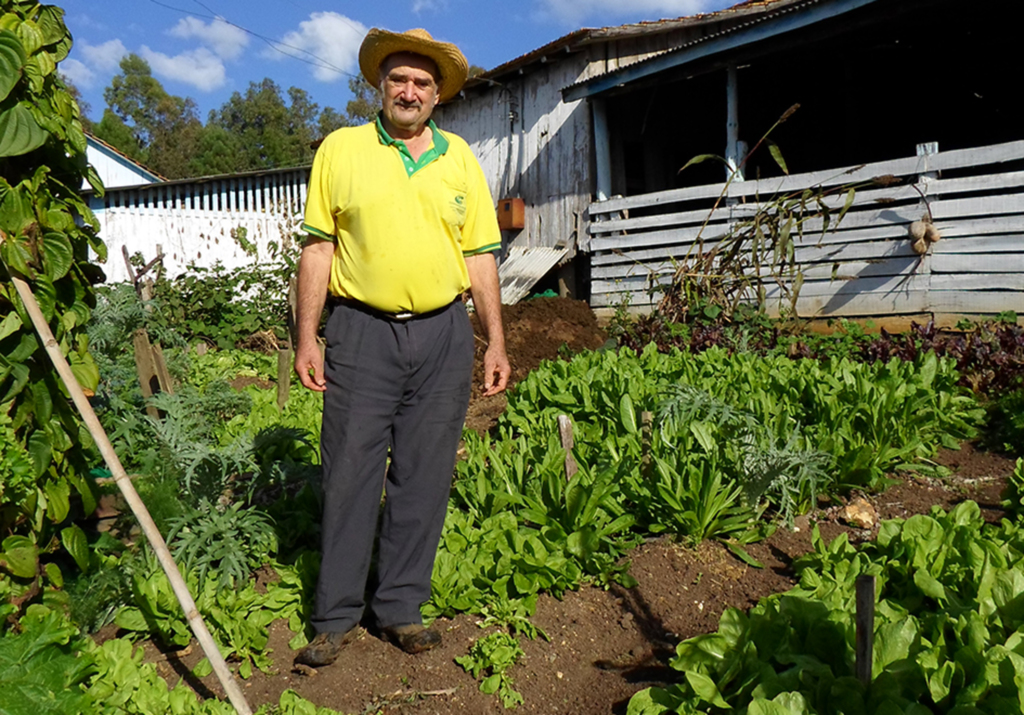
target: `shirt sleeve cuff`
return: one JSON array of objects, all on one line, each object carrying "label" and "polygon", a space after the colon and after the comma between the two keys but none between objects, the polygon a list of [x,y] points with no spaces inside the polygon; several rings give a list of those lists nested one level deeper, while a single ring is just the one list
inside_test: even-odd
[{"label": "shirt sleeve cuff", "polygon": [[332,241],[336,240],[334,236],[307,224],[303,223],[301,228],[309,234],[314,237],[326,240]]},{"label": "shirt sleeve cuff", "polygon": [[474,249],[466,251],[463,251],[463,256],[470,256],[499,251],[502,243],[498,242]]}]

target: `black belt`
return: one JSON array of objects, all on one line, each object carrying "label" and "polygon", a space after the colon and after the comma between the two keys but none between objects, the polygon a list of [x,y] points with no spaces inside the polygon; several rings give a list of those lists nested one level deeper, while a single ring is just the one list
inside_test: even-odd
[{"label": "black belt", "polygon": [[331,296],[328,300],[327,304],[330,309],[340,306],[352,308],[376,318],[396,322],[402,322],[427,318],[443,313],[459,300],[458,298],[439,308],[421,313],[407,312],[401,312],[393,313],[380,310],[354,299],[341,297]]}]

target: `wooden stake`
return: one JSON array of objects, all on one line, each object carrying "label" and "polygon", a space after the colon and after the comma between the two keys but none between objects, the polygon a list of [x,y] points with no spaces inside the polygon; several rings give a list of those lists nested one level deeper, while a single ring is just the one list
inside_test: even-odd
[{"label": "wooden stake", "polygon": [[297,343],[296,335],[298,295],[297,288],[297,277],[293,274],[289,280],[288,287],[288,302],[289,306],[288,313],[286,317],[289,345],[293,351]]},{"label": "wooden stake", "polygon": [[566,478],[568,482],[578,472],[578,467],[572,455],[571,451],[574,445],[573,428],[570,418],[566,415],[558,415],[558,422],[562,447],[566,450],[565,466]]},{"label": "wooden stake", "polygon": [[873,646],[875,603],[875,576],[861,575],[856,578],[856,676],[866,688],[870,686],[872,680]]},{"label": "wooden stake", "polygon": [[653,413],[650,411],[641,411],[641,471],[642,477],[646,479],[650,477],[653,458],[652,457]]},{"label": "wooden stake", "polygon": [[163,392],[170,395],[174,394],[173,382],[171,378],[163,355],[161,347],[159,343],[151,346],[153,364],[160,389]]},{"label": "wooden stake", "polygon": [[[172,558],[164,540],[147,509],[132,484],[97,417],[61,351],[27,283],[11,271],[11,278],[54,366],[65,384],[89,431],[95,441],[127,503],[138,520],[143,532],[153,549],[182,608],[188,622],[238,715],[252,715],[252,711],[198,611],[186,584]],[[0,233],[0,241],[5,237]]]},{"label": "wooden stake", "polygon": [[[147,402],[152,396],[160,391],[160,384],[153,358],[153,351],[145,329],[139,329],[135,332],[133,340],[134,355],[142,396]],[[160,419],[160,414],[156,407],[147,404],[146,410],[148,415],[154,419]]]},{"label": "wooden stake", "polygon": [[289,398],[293,358],[293,352],[291,348],[287,348],[278,350],[277,375],[277,403],[279,410],[283,410],[286,403]]}]

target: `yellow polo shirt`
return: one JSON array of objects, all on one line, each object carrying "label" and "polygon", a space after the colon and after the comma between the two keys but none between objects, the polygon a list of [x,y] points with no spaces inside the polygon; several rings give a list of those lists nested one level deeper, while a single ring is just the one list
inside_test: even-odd
[{"label": "yellow polo shirt", "polygon": [[481,167],[464,140],[452,134],[444,134],[430,121],[434,145],[415,162],[402,142],[390,138],[378,119],[376,123],[339,129],[328,136],[317,151],[311,173],[303,227],[311,235],[335,242],[329,285],[332,295],[355,299],[384,312],[427,312],[448,304],[471,285],[463,256],[498,250],[501,240],[492,199]]}]

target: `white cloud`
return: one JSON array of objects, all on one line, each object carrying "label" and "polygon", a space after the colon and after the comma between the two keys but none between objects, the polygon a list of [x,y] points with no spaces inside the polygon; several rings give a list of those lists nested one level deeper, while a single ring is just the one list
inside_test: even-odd
[{"label": "white cloud", "polygon": [[152,50],[144,44],[139,54],[148,61],[154,73],[162,77],[194,86],[201,91],[211,91],[222,87],[226,81],[225,67],[220,57],[204,47],[184,52],[172,57]]},{"label": "white cloud", "polygon": [[447,0],[414,0],[412,6],[412,13],[419,15],[427,11],[432,12],[439,12],[448,8],[448,4]]},{"label": "white cloud", "polygon": [[237,59],[249,43],[249,36],[241,29],[226,22],[219,18],[212,21],[208,24],[197,18],[190,16],[181,19],[168,33],[173,36],[184,39],[196,38],[220,57],[230,60]]},{"label": "white cloud", "polygon": [[128,50],[119,38],[97,45],[90,45],[83,41],[78,48],[90,67],[99,72],[112,72],[118,69],[121,59],[128,54]]},{"label": "white cloud", "polygon": [[287,33],[275,48],[264,51],[263,56],[274,59],[282,59],[287,55],[314,63],[311,67],[314,78],[324,82],[334,82],[346,77],[345,72],[356,73],[358,49],[368,28],[360,23],[334,12],[317,12],[311,14],[309,20],[300,23],[298,30]]},{"label": "white cloud", "polygon": [[85,13],[80,13],[73,15],[65,16],[65,22],[69,27],[73,27],[77,30],[87,28],[105,31],[108,29],[107,25],[97,20]]},{"label": "white cloud", "polygon": [[87,89],[95,86],[96,75],[91,69],[81,62],[75,59],[67,58],[60,65],[60,72],[73,82],[80,89]]},{"label": "white cloud", "polygon": [[708,11],[722,6],[723,2],[711,0],[633,0],[626,2],[619,0],[591,0],[587,3],[576,0],[537,0],[540,17],[544,19],[555,19],[569,24],[580,25],[585,18],[598,18],[604,16],[622,16],[628,13],[631,17],[642,14],[652,19],[671,18],[686,16]]}]

